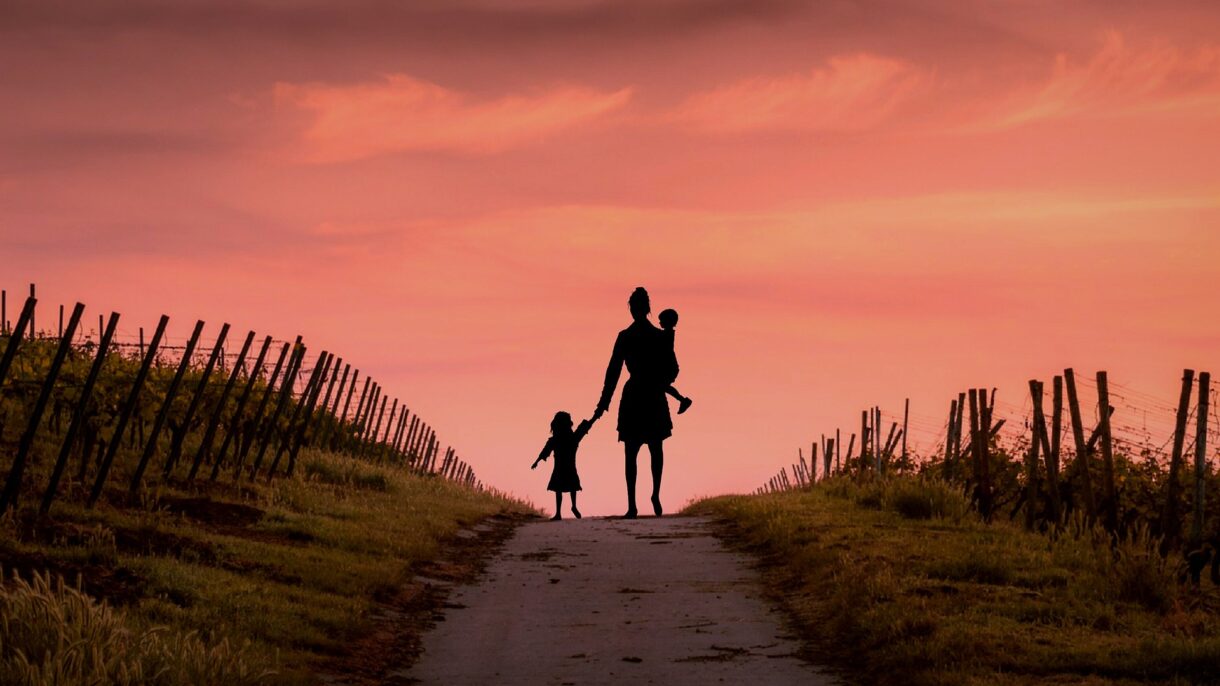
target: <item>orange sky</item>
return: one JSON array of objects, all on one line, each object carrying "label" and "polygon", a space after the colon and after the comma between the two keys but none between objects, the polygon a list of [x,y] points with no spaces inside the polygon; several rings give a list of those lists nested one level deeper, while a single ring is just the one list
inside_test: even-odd
[{"label": "orange sky", "polygon": [[[185,338],[195,318],[307,341],[350,358],[430,420],[487,481],[546,504],[545,474],[528,471],[555,409],[591,413],[615,333],[629,322],[625,299],[637,284],[651,289],[655,309],[678,308],[679,387],[696,400],[668,443],[667,499],[673,507],[696,495],[752,489],[819,432],[854,428],[866,403],[900,414],[903,397],[912,397],[917,445],[932,444],[951,395],[968,384],[1000,386],[1001,412],[1020,415],[1026,381],[1075,365],[1083,375],[1105,367],[1116,382],[1172,400],[1182,366],[1219,371],[1220,228],[1220,6],[1210,2],[989,2],[800,3],[783,0],[574,0],[299,3],[124,0],[110,3],[0,2],[0,286],[16,292],[35,280],[45,303],[73,302],[122,312],[128,333],[167,312],[173,337]],[[621,456],[611,417],[596,427],[580,453],[586,512],[622,510]]]}]

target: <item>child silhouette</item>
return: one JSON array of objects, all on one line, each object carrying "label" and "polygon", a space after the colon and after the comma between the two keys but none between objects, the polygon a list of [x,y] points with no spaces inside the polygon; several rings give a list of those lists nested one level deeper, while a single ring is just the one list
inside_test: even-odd
[{"label": "child silhouette", "polygon": [[[667,309],[658,314],[658,320],[666,334],[671,353],[674,348],[675,331],[674,330],[678,321],[678,313],[672,309]],[[671,380],[671,385],[667,386],[666,393],[679,401],[679,408],[676,414],[682,414],[690,407],[693,402],[689,397],[684,396],[673,386]]]},{"label": "child silhouette", "polygon": [[538,458],[531,464],[531,469],[536,469],[539,462],[545,460],[553,452],[555,457],[552,474],[546,489],[555,492],[556,504],[556,512],[551,520],[561,520],[562,493],[567,491],[570,495],[572,514],[579,520],[581,516],[576,504],[576,492],[582,490],[576,467],[576,452],[580,442],[587,434],[596,419],[583,420],[574,432],[572,426],[573,420],[568,412],[561,411],[556,413],[551,422],[551,435]]}]

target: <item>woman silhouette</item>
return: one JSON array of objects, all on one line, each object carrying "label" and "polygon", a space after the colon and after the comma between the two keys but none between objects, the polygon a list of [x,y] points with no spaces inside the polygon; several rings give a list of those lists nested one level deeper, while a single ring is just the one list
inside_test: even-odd
[{"label": "woman silhouette", "polygon": [[628,500],[628,509],[624,518],[635,518],[637,514],[635,491],[638,453],[642,445],[647,444],[650,452],[653,483],[652,502],[655,514],[661,516],[660,491],[664,461],[662,441],[671,436],[672,426],[665,390],[678,374],[677,360],[664,333],[649,322],[650,304],[648,293],[644,288],[638,286],[629,298],[629,306],[634,322],[618,334],[606,374],[603,390],[594,417],[598,417],[608,409],[624,364],[630,376],[624,384],[619,406],[618,425],[619,439],[625,446],[625,472]]}]

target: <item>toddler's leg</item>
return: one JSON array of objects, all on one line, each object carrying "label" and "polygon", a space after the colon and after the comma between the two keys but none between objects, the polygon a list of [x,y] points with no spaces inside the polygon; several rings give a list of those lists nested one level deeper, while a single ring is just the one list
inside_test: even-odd
[{"label": "toddler's leg", "polygon": [[555,520],[561,520],[561,514],[560,510],[562,503],[562,492],[556,490],[555,494],[556,504],[555,508],[556,510],[555,515],[550,519]]},{"label": "toddler's leg", "polygon": [[575,491],[570,492],[571,506],[571,510],[574,516],[579,520],[582,516],[580,512],[577,508],[577,492]]},{"label": "toddler's leg", "polygon": [[682,395],[675,387],[671,385],[666,390],[667,394],[673,397],[679,401],[679,408],[676,414],[682,414],[690,407],[693,402],[690,398]]}]

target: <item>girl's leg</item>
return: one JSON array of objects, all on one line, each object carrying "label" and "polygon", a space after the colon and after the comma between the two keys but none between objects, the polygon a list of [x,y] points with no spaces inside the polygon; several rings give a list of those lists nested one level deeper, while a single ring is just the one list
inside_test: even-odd
[{"label": "girl's leg", "polygon": [[556,490],[555,494],[556,502],[555,510],[555,515],[550,519],[557,520],[561,519],[561,514],[560,510],[562,502],[562,492]]},{"label": "girl's leg", "polygon": [[573,491],[570,492],[571,506],[571,510],[573,514],[577,519],[581,519],[581,514],[577,507],[577,492]]}]

